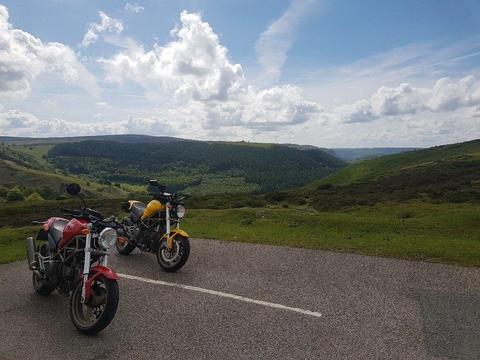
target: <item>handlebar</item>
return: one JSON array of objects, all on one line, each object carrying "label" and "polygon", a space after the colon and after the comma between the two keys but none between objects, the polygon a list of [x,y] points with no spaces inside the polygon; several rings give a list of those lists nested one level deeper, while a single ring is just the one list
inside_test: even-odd
[{"label": "handlebar", "polygon": [[60,208],[60,210],[66,213],[65,216],[70,216],[76,218],[86,218],[94,222],[101,220],[105,219],[104,218],[102,214],[92,209],[87,208],[79,209]]},{"label": "handlebar", "polygon": [[184,201],[187,196],[186,196],[182,194],[175,193],[161,192],[162,193],[152,194],[154,197],[154,199],[158,200],[163,203],[170,202],[181,204],[183,204],[183,199]]}]

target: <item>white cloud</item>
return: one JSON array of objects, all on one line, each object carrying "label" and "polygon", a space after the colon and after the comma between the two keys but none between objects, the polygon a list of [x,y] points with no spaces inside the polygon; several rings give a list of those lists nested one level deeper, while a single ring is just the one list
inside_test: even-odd
[{"label": "white cloud", "polygon": [[38,119],[35,115],[15,109],[0,112],[0,132],[2,135],[19,136],[55,136],[64,135],[62,136],[74,135],[80,133],[87,133],[92,134],[95,132],[91,131],[95,127],[85,124],[71,124],[61,119],[42,120]]},{"label": "white cloud", "polygon": [[345,122],[351,123],[360,122],[368,122],[383,117],[413,114],[423,112],[445,112],[454,111],[462,108],[480,106],[480,78],[470,75],[459,79],[441,78],[430,88],[424,88],[414,87],[406,83],[402,84],[396,88],[386,87],[381,87],[373,94],[369,100],[361,100],[349,105],[342,105],[333,110],[334,115],[338,115]]},{"label": "white cloud", "polygon": [[257,41],[256,48],[259,63],[265,71],[262,77],[268,80],[276,80],[281,74],[282,68],[287,58],[287,54],[293,44],[295,31],[296,28],[302,19],[316,2],[316,0],[292,0],[290,5],[281,17],[268,26],[267,30],[262,33]]},{"label": "white cloud", "polygon": [[180,19],[182,23],[171,32],[175,39],[163,46],[157,44],[149,51],[131,41],[126,49],[110,58],[101,60],[106,72],[107,80],[117,82],[131,81],[143,87],[150,96],[174,92],[177,103],[181,103],[180,107],[187,107],[195,115],[193,121],[200,123],[201,127],[208,129],[216,127],[243,127],[260,130],[275,130],[283,127],[314,120],[323,109],[315,103],[304,100],[302,90],[297,87],[287,85],[264,89],[256,89],[246,84],[242,67],[229,59],[227,49],[220,44],[219,39],[208,23],[203,21],[200,15],[182,11]]},{"label": "white cloud", "polygon": [[95,102],[95,105],[100,106],[98,107],[110,108],[110,106],[107,102],[101,101],[99,102]]},{"label": "white cloud", "polygon": [[125,11],[135,13],[139,13],[144,10],[144,7],[137,3],[138,2],[131,3],[127,2],[125,6]]},{"label": "white cloud", "polygon": [[0,113],[0,128],[3,132],[7,133],[14,129],[22,129],[29,128],[35,125],[39,121],[36,117],[28,113],[25,113],[18,110],[8,110]]},{"label": "white cloud", "polygon": [[114,81],[122,81],[129,80],[135,82],[152,93],[173,89],[177,97],[184,97],[205,100],[226,98],[230,92],[238,88],[243,79],[243,71],[241,66],[230,62],[226,48],[220,45],[218,37],[208,23],[202,21],[200,15],[183,11],[180,17],[182,25],[171,32],[175,39],[162,47],[156,43],[151,51],[145,51],[143,47],[131,43],[128,49],[108,59],[100,60],[107,73],[107,80]]},{"label": "white cloud", "polygon": [[226,126],[242,127],[259,131],[275,131],[282,128],[311,121],[318,119],[318,115],[324,111],[322,107],[316,103],[307,101],[304,99],[302,90],[295,86],[285,85],[261,90],[256,90],[250,87],[241,92],[237,93],[231,100],[220,103],[211,103],[205,105],[207,112],[206,111],[205,127],[210,128],[214,128]]},{"label": "white cloud", "polygon": [[90,23],[82,41],[80,46],[87,47],[96,42],[101,34],[106,33],[115,34],[119,34],[123,32],[124,28],[122,21],[118,19],[110,17],[105,13],[99,10],[100,23]]},{"label": "white cloud", "polygon": [[15,28],[8,22],[9,18],[8,8],[0,4],[0,93],[6,97],[23,98],[29,94],[38,76],[43,73],[59,78],[69,84],[76,84],[92,94],[99,94],[95,79],[79,61],[71,48],[60,43],[52,42],[44,43],[39,39],[24,31]]},{"label": "white cloud", "polygon": [[90,135],[107,134],[123,134],[127,133],[165,135],[173,135],[177,132],[169,123],[156,116],[135,116],[131,115],[125,120],[116,123],[110,122],[99,122],[98,119],[103,115],[100,113],[94,114],[95,123],[84,123],[69,121],[63,119],[55,118],[48,120],[40,119],[33,114],[16,109],[4,110],[0,107],[0,134],[11,136],[69,136]]},{"label": "white cloud", "polygon": [[433,111],[449,111],[465,107],[480,105],[480,78],[470,75],[458,80],[454,80],[447,78],[443,78],[437,81],[431,91],[427,106]]},{"label": "white cloud", "polygon": [[175,131],[171,125],[166,121],[159,118],[155,116],[148,117],[144,117],[134,116],[130,115],[127,120],[123,121],[120,127],[124,129],[124,133],[143,134],[167,135],[171,135],[175,134]]}]

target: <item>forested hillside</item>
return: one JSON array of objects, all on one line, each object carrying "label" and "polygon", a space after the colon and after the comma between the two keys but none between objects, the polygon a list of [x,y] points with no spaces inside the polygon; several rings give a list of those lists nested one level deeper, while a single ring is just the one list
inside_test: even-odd
[{"label": "forested hillside", "polygon": [[200,193],[227,192],[270,191],[298,187],[320,178],[327,176],[345,165],[343,161],[321,150],[312,149],[302,150],[280,145],[262,144],[185,141],[176,141],[165,144],[159,143],[141,143],[133,144],[110,141],[86,141],[82,142],[57,144],[48,151],[48,161],[66,172],[85,176],[108,183],[120,183],[143,184],[150,178],[156,178],[178,190]]}]

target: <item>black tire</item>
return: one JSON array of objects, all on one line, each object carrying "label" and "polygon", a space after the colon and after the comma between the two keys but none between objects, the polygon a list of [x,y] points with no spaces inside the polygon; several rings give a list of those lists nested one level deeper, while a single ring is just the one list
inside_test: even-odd
[{"label": "black tire", "polygon": [[55,286],[53,286],[46,281],[46,280],[41,278],[36,272],[33,272],[32,280],[33,286],[34,289],[36,293],[43,296],[47,296],[52,293],[55,289]]},{"label": "black tire", "polygon": [[120,244],[118,239],[117,238],[116,247],[116,248],[119,254],[126,255],[130,254],[135,248],[137,246],[127,241],[122,245]]},{"label": "black tire", "polygon": [[157,252],[157,260],[159,264],[165,271],[170,272],[175,272],[184,266],[188,259],[190,251],[190,246],[188,238],[183,236],[177,235],[174,239],[174,247],[179,246],[178,253],[179,251],[178,257],[172,256],[173,260],[169,259],[167,255],[166,244],[166,239],[161,240],[159,248]]},{"label": "black tire", "polygon": [[70,298],[70,317],[74,325],[80,332],[91,335],[99,332],[109,325],[115,315],[118,306],[119,298],[119,291],[117,281],[108,279],[102,276],[98,276],[92,285],[92,292],[97,292],[95,286],[102,285],[101,291],[105,291],[105,294],[101,293],[99,296],[101,297],[105,295],[105,302],[97,306],[103,305],[103,309],[101,309],[101,314],[93,322],[89,323],[85,316],[83,309],[88,308],[93,312],[96,308],[92,302],[96,299],[94,293],[86,305],[81,303],[82,281],[80,281],[73,291]]}]

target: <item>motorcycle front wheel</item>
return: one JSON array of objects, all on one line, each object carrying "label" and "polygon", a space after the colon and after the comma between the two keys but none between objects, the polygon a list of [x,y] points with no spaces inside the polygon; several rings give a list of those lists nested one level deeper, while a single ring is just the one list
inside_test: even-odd
[{"label": "motorcycle front wheel", "polygon": [[167,249],[167,243],[165,238],[161,240],[159,248],[157,252],[157,260],[159,264],[165,271],[170,272],[175,272],[184,266],[188,259],[190,251],[189,239],[185,237],[179,235],[174,238],[173,243],[172,249],[170,250]]},{"label": "motorcycle front wheel", "polygon": [[96,334],[108,326],[115,316],[119,300],[119,291],[117,281],[108,279],[102,276],[98,276],[94,281],[92,285],[92,294],[89,300],[82,304],[81,300],[82,286],[82,281],[80,281],[73,291],[70,298],[70,317],[75,327],[81,332],[87,334]]}]

